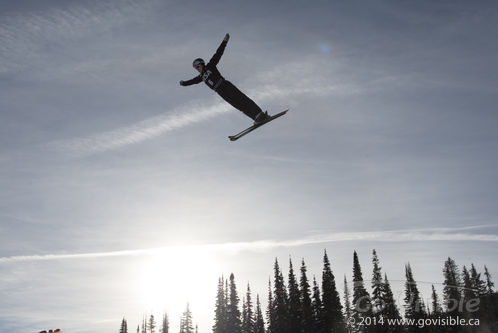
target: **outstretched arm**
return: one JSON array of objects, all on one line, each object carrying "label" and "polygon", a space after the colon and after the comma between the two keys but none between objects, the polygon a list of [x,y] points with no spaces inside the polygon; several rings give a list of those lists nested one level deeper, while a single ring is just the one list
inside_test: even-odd
[{"label": "outstretched arm", "polygon": [[231,36],[227,33],[224,38],[217,50],[216,52],[210,60],[209,63],[215,66],[217,65],[220,60],[222,55],[223,55],[224,51],[230,37]]},{"label": "outstretched arm", "polygon": [[183,86],[187,86],[200,83],[201,82],[202,82],[201,76],[200,75],[190,80],[184,81],[180,81],[180,85]]}]

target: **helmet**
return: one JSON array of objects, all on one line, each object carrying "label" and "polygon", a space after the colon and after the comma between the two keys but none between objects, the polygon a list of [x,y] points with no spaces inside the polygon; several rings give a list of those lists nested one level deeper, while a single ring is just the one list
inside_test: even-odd
[{"label": "helmet", "polygon": [[202,58],[198,58],[194,60],[192,64],[193,66],[194,67],[195,67],[199,65],[201,65],[205,66],[205,63],[203,59]]}]

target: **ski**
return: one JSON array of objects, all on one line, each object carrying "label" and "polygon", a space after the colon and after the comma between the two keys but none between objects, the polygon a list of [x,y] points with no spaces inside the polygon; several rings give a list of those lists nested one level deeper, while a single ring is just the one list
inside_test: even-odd
[{"label": "ski", "polygon": [[288,109],[279,113],[269,117],[268,119],[261,123],[251,126],[235,135],[229,136],[230,141],[235,141],[249,133],[258,128],[266,124],[271,121],[284,115],[290,110]]}]

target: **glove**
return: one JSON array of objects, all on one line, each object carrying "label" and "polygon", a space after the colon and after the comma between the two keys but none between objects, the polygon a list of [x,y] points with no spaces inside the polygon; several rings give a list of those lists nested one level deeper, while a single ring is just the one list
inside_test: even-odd
[{"label": "glove", "polygon": [[184,82],[183,80],[179,82],[181,86],[185,86],[185,80]]},{"label": "glove", "polygon": [[224,38],[224,41],[228,42],[228,41],[230,37],[231,36],[227,33]]}]

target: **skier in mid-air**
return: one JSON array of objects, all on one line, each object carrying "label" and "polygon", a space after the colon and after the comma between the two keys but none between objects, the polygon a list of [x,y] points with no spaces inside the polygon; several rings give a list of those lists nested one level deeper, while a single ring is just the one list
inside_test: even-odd
[{"label": "skier in mid-air", "polygon": [[270,119],[268,113],[263,111],[256,103],[242,92],[234,85],[223,77],[216,67],[224,51],[230,37],[228,33],[227,33],[217,50],[208,63],[206,65],[203,59],[198,58],[193,61],[193,66],[200,74],[191,80],[185,81],[180,81],[180,85],[187,86],[200,83],[202,81],[221,96],[224,100],[230,104],[235,108],[241,111],[253,120],[255,125],[261,124]]}]

